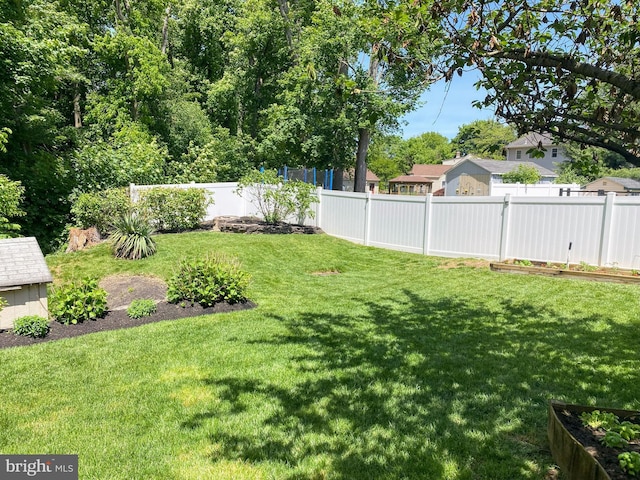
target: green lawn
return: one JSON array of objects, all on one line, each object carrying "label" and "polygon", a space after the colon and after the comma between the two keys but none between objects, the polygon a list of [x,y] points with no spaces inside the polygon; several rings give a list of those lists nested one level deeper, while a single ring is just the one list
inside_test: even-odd
[{"label": "green lawn", "polygon": [[[362,247],[326,236],[258,236],[206,233],[158,236],[158,255],[138,262],[112,259],[104,246],[82,253],[47,258],[57,279],[128,271],[169,277],[183,255],[194,257],[221,251],[237,256],[253,278],[248,296],[259,305],[252,310],[158,323],[33,346],[0,351],[0,453],[78,453],[82,479],[401,479],[542,479],[552,463],[546,438],[548,399],[640,409],[640,342],[639,293],[638,287],[519,275],[498,274],[455,261]],[[331,269],[340,274],[313,275]]]}]

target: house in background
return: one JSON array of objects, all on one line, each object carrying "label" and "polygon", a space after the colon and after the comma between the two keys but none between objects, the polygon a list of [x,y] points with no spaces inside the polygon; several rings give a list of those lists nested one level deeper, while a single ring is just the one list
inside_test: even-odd
[{"label": "house in background", "polygon": [[[374,173],[367,169],[366,176],[366,191],[375,194],[379,193],[379,187],[380,179]],[[349,170],[345,170],[343,174],[343,191],[354,192],[354,180],[355,172],[353,168]]]},{"label": "house in background", "polygon": [[537,169],[541,176],[540,185],[551,184],[559,176],[552,171],[532,162],[491,160],[469,157],[454,166],[446,173],[446,179],[445,196],[452,196],[458,195],[465,196],[480,196],[503,195],[504,191],[496,192],[491,188],[495,184],[503,185],[502,175],[512,171],[522,164],[529,165]]},{"label": "house in background", "polygon": [[[505,148],[506,156],[506,161],[532,162],[550,171],[556,171],[558,168],[558,164],[572,160],[567,155],[565,148],[561,145],[555,143],[550,134],[529,133],[508,144]],[[532,154],[527,152],[531,149],[540,148],[544,151],[544,157],[540,158],[534,158]]]},{"label": "house in background", "polygon": [[0,296],[7,300],[8,304],[0,313],[0,330],[13,329],[13,321],[21,316],[35,315],[48,318],[47,293],[47,284],[54,280],[47,266],[39,245],[34,237],[10,239],[0,240]]},{"label": "house in background", "polygon": [[616,177],[604,177],[587,184],[583,189],[588,192],[596,192],[599,194],[603,195],[609,192],[614,192],[618,195],[630,196],[628,195],[636,196],[640,195],[640,181],[628,178]]},{"label": "house in background", "polygon": [[389,193],[394,194],[423,195],[430,193],[434,193],[444,187],[446,180],[446,173],[453,165],[433,164],[415,164],[412,168],[408,175],[399,176],[389,180]]}]

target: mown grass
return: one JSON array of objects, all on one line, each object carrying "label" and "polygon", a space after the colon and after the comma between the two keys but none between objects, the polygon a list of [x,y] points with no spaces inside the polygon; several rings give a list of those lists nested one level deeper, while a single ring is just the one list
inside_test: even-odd
[{"label": "mown grass", "polygon": [[625,408],[640,408],[638,287],[496,273],[447,260],[362,247],[325,236],[249,236],[209,233],[158,236],[158,255],[138,262],[111,259],[107,247],[47,259],[58,280],[130,272],[170,277],[182,256],[198,257],[212,251],[236,255],[253,278],[248,296],[259,305],[254,310],[164,322],[33,346],[0,351],[0,453],[78,453],[81,479],[324,479],[541,479],[552,464],[546,437],[548,399]]}]

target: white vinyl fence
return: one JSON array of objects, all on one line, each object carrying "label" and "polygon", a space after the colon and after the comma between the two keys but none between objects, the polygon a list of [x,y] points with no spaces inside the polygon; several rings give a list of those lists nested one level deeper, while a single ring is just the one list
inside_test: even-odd
[{"label": "white vinyl fence", "polygon": [[[502,260],[514,258],[536,261],[585,263],[640,270],[640,197],[617,196],[613,193],[599,197],[531,197],[506,195],[502,197],[421,197],[394,195],[381,195],[323,190],[319,189],[315,219],[307,219],[307,224],[319,226],[327,234],[365,245],[445,257],[473,257],[491,260]],[[222,215],[249,215],[257,213],[255,208],[245,199],[235,194],[236,184],[181,184],[180,188],[198,187],[213,191],[214,205],[209,209],[207,219]],[[131,185],[132,198],[140,188],[152,188]]]}]

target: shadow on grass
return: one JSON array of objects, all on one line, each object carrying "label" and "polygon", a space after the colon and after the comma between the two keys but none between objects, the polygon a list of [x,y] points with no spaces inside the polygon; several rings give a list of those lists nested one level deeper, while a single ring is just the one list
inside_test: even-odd
[{"label": "shadow on grass", "polygon": [[246,378],[211,378],[204,380],[219,400],[215,407],[190,417],[182,426],[189,429],[206,428],[217,452],[213,460],[227,459],[284,464],[293,472],[290,478],[424,478],[476,478],[490,479],[543,478],[547,466],[551,464],[546,441],[547,402],[551,397],[586,403],[590,398],[618,407],[637,401],[634,392],[638,360],[620,364],[621,358],[637,359],[633,349],[639,338],[630,339],[628,328],[596,316],[577,319],[533,304],[501,300],[481,306],[453,297],[433,300],[405,290],[403,299],[391,298],[368,304],[363,314],[302,313],[294,319],[274,317],[285,324],[289,333],[270,342],[279,348],[298,346],[289,366],[286,380]]}]

